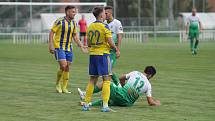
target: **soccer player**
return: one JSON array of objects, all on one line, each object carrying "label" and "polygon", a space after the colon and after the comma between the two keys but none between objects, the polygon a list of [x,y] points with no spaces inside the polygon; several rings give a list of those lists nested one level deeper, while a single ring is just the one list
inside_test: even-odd
[{"label": "soccer player", "polygon": [[[147,66],[144,71],[143,73],[142,73],[138,71],[133,71],[127,74],[122,75],[120,78],[120,84],[123,86],[118,86],[112,82],[110,86],[111,91],[110,96],[109,105],[116,106],[129,106],[133,105],[136,100],[142,95],[145,94],[147,98],[147,101],[150,106],[158,106],[160,105],[160,101],[159,100],[155,100],[152,98],[151,89],[152,91],[151,85],[149,81],[156,73],[156,69],[152,66]],[[103,100],[98,100],[91,103],[89,104],[92,106],[101,105],[102,101]],[[84,97],[84,92],[82,92],[78,87],[78,91],[81,99],[85,98]],[[100,85],[99,83],[98,86],[101,90],[102,86],[101,83]],[[83,102],[81,102],[81,105],[83,105]]]},{"label": "soccer player", "polygon": [[[120,21],[114,18],[113,17],[113,8],[110,6],[106,6],[105,9],[106,19],[105,23],[108,24],[109,27],[112,33],[112,38],[115,44],[120,51],[120,49],[122,39],[123,29],[122,25]],[[111,66],[112,66],[111,70],[112,68],[112,80],[116,80],[118,79],[118,75],[117,77],[116,73],[113,72],[113,68],[115,67],[117,59],[116,55],[116,51],[113,49],[111,49],[110,54]]]},{"label": "soccer player", "polygon": [[[196,8],[193,8],[192,11],[192,15],[188,17],[186,26],[185,29],[187,30],[185,30],[189,37],[188,37],[190,41],[190,48],[193,55],[196,55],[197,53],[197,48],[199,41],[199,32],[202,32],[203,30],[202,24],[199,18],[199,17],[196,16],[196,10],[197,12]],[[195,44],[193,44],[194,38],[195,40]],[[188,30],[189,30],[189,34],[188,34]]]},{"label": "soccer player", "polygon": [[104,112],[108,112],[112,111],[108,106],[108,102],[110,94],[110,79],[111,71],[110,69],[111,65],[109,56],[110,52],[110,48],[115,49],[117,57],[121,56],[120,55],[120,52],[113,42],[112,39],[111,31],[109,29],[108,25],[104,24],[103,22],[105,19],[105,11],[103,7],[95,7],[93,10],[93,15],[95,16],[96,20],[96,21],[90,24],[87,31],[87,35],[89,51],[90,56],[89,61],[89,70],[90,80],[86,88],[86,92],[85,105],[83,105],[82,110],[84,111],[88,111],[89,109],[89,104],[91,101],[92,93],[93,95],[94,86],[98,80],[98,76],[102,76],[103,80],[102,96],[103,102],[103,107],[101,111]]},{"label": "soccer player", "polygon": [[[122,38],[123,30],[122,25],[120,21],[114,18],[113,17],[113,8],[110,6],[106,6],[105,9],[106,19],[105,23],[108,24],[109,27],[112,33],[112,37],[115,44],[120,51],[120,49]],[[113,67],[115,67],[116,63],[116,51],[112,49],[111,50],[110,55],[112,66]]]},{"label": "soccer player", "polygon": [[83,37],[83,42],[85,47],[87,44],[87,38],[86,40],[87,36],[86,38],[87,24],[85,18],[84,14],[83,16],[82,14],[82,19],[80,19],[78,23],[80,27],[80,34],[79,32],[80,36],[81,42]]},{"label": "soccer player", "polygon": [[76,25],[74,20],[73,20],[76,13],[76,8],[73,6],[66,6],[65,8],[65,12],[66,16],[64,17],[58,18],[55,22],[51,30],[49,37],[49,51],[51,54],[55,54],[56,60],[58,61],[60,68],[57,73],[56,90],[59,93],[72,93],[67,89],[69,77],[69,66],[73,59],[72,41],[73,37],[75,41],[82,50],[82,51],[86,52],[81,42],[79,41],[78,36],[76,32]]}]

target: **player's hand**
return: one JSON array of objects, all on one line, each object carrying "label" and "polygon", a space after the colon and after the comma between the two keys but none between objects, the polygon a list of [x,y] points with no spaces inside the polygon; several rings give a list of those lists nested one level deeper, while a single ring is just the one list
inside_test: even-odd
[{"label": "player's hand", "polygon": [[204,32],[203,31],[203,29],[200,29],[200,33]]},{"label": "player's hand", "polygon": [[55,50],[53,46],[49,46],[49,51],[51,54],[55,54],[54,53]]},{"label": "player's hand", "polygon": [[81,49],[83,53],[88,53],[88,47],[86,46],[82,46]]},{"label": "player's hand", "polygon": [[117,48],[116,54],[117,60],[120,56],[120,52]]},{"label": "player's hand", "polygon": [[188,31],[186,31],[185,33],[187,36],[188,32]]},{"label": "player's hand", "polygon": [[155,103],[156,101],[156,106],[160,106],[161,102],[160,104],[160,100],[156,100]]}]

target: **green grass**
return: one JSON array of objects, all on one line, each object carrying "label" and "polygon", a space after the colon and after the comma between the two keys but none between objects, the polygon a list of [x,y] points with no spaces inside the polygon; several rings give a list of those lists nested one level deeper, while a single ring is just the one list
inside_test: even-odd
[{"label": "green grass", "polygon": [[[156,41],[153,41],[140,44],[130,43],[123,43],[121,50],[121,56],[115,69],[116,73],[125,73],[135,70],[142,71],[146,65],[155,65],[157,69],[157,73],[152,82],[153,97],[161,100],[161,107],[151,107],[147,105],[145,96],[141,97],[132,107],[111,107],[118,112],[114,113],[104,113],[100,112],[100,107],[93,107],[91,111],[87,112],[82,112],[80,106],[78,106],[79,97],[76,91],[77,87],[84,89],[88,81],[88,55],[82,53],[75,46],[74,50],[75,56],[73,64],[71,66],[71,74],[69,87],[72,91],[72,94],[59,94],[55,93],[55,77],[58,66],[53,56],[48,53],[46,44],[42,45],[15,45],[7,43],[0,43],[0,121],[80,121],[103,121],[107,120],[118,121],[176,121],[214,121],[215,117],[215,46],[215,42],[210,42],[200,43],[198,55],[192,56],[190,52],[188,43],[179,43],[176,39],[174,42],[164,38]],[[99,97],[101,95],[95,95],[94,99]]]}]

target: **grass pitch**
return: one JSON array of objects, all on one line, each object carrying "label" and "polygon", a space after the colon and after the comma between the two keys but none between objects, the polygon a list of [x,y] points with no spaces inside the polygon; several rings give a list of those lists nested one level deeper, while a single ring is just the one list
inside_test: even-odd
[{"label": "grass pitch", "polygon": [[[84,89],[89,79],[88,74],[88,54],[82,54],[76,46],[74,48],[74,61],[71,66],[71,74],[69,88],[72,92],[72,94],[59,94],[55,93],[55,85],[56,73],[58,66],[53,56],[48,53],[47,44],[41,45],[15,45],[4,42],[0,43],[0,120],[3,121],[85,121],[104,121],[108,120],[117,121],[200,121],[214,121],[215,117],[215,46],[215,42],[205,42],[200,43],[198,53],[196,56],[192,56],[189,47],[188,43],[179,43],[173,39],[169,40],[162,38],[156,41],[150,41],[143,43],[123,43],[121,50],[121,56],[117,63],[115,70],[118,74],[129,72],[134,70],[143,71],[144,67],[148,65],[154,65],[157,69],[157,73],[151,81],[153,94],[152,94],[155,99],[161,99],[161,107],[152,107],[148,106],[145,96],[141,97],[132,107],[111,107],[118,112],[112,113],[104,113],[100,112],[100,107],[93,107],[91,111],[87,112],[82,112],[80,106],[78,106],[79,97],[77,93],[77,87]],[[97,94],[93,99],[97,98],[101,95]]]}]

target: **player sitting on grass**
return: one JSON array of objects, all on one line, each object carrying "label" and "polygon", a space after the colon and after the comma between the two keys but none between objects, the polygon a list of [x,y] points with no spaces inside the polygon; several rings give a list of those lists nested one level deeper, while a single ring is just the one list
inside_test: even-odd
[{"label": "player sitting on grass", "polygon": [[[142,95],[145,94],[147,98],[148,104],[151,106],[158,106],[160,105],[160,101],[159,100],[155,100],[152,98],[151,89],[151,85],[149,81],[156,73],[156,69],[152,66],[147,66],[144,71],[143,73],[137,71],[133,71],[127,74],[124,74],[119,78],[121,86],[116,85],[115,83],[111,82],[110,89],[111,92],[110,93],[109,105],[116,106],[129,106],[133,105],[136,100]],[[102,104],[102,100],[97,100],[95,101],[90,103],[91,106],[101,105]],[[85,97],[85,92],[81,91],[78,87],[78,91],[81,99],[83,100]],[[97,88],[94,89],[94,93],[101,91],[102,87],[102,83],[100,83],[96,86],[99,88],[95,89]],[[82,105],[85,103],[81,102],[81,106]]]}]

